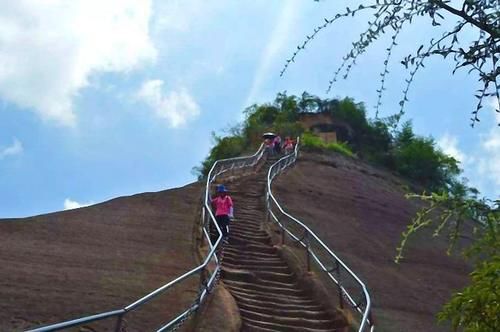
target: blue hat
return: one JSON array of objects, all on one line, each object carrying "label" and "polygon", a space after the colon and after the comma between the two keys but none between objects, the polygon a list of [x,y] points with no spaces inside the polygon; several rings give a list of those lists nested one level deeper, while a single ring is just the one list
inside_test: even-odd
[{"label": "blue hat", "polygon": [[217,193],[222,193],[227,192],[227,191],[224,185],[220,184],[222,185],[217,185],[216,189]]}]

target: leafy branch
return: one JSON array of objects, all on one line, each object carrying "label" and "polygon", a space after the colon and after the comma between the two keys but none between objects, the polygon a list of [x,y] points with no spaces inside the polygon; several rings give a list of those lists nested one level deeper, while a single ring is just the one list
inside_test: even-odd
[{"label": "leafy branch", "polygon": [[314,28],[313,33],[306,36],[305,40],[300,44],[292,55],[291,58],[287,59],[283,68],[280,73],[280,77],[282,77],[288,68],[290,64],[294,62],[299,53],[306,48],[306,47],[320,32],[339,19],[351,16],[354,16],[361,11],[370,9],[374,9],[385,6],[384,4],[377,4],[372,5],[368,6],[360,5],[357,9],[351,10],[348,6],[345,12],[337,14],[333,17],[329,19],[324,18],[324,23]]},{"label": "leafy branch", "polygon": [[[347,8],[345,12],[337,14],[331,19],[325,19],[323,24],[315,28],[313,33],[309,35],[286,62],[280,73],[282,77],[289,66],[317,35],[339,19],[354,16],[363,10],[372,10],[374,19],[369,22],[368,26],[360,35],[359,39],[354,42],[329,81],[327,92],[330,92],[334,84],[343,71],[343,78],[347,79],[359,56],[365,53],[372,44],[376,40],[386,33],[387,28],[392,28],[393,32],[391,45],[387,49],[377,94],[376,115],[380,112],[381,102],[389,68],[389,62],[393,50],[397,45],[394,40],[403,30],[405,24],[410,24],[416,19],[422,17],[430,17],[432,26],[439,27],[447,15],[458,19],[455,27],[443,33],[442,37],[435,41],[433,37],[429,42],[426,52],[421,52],[425,45],[420,45],[417,51],[401,61],[405,67],[410,70],[400,103],[399,119],[403,115],[405,106],[408,101],[408,93],[416,74],[424,65],[424,59],[438,54],[446,59],[450,54],[455,64],[452,74],[462,68],[469,68],[469,73],[474,72],[479,76],[479,80],[482,85],[480,93],[476,95],[479,99],[475,109],[472,113],[471,126],[480,121],[478,114],[485,98],[494,97],[498,100],[500,96],[498,78],[500,71],[498,64],[500,51],[500,0],[463,0],[461,9],[457,9],[451,6],[449,0],[372,0],[371,5],[361,5],[356,9],[352,10]],[[467,47],[459,47],[460,34],[465,26],[479,31],[479,37],[471,41]],[[491,63],[491,69],[486,69],[486,63]],[[496,111],[500,113],[500,100]]]}]

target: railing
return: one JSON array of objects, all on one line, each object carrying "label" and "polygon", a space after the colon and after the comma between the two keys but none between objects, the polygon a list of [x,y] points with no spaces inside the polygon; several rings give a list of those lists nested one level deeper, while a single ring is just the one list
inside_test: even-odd
[{"label": "railing", "polygon": [[[158,329],[157,332],[169,331],[174,329],[184,322],[189,316],[197,310],[205,299],[209,292],[217,282],[219,277],[221,267],[219,258],[217,254],[221,246],[222,236],[222,232],[217,224],[211,208],[210,192],[212,183],[221,175],[229,171],[235,171],[255,166],[263,156],[265,146],[261,145],[257,152],[253,156],[225,159],[216,161],[208,174],[207,179],[204,198],[202,204],[202,242],[204,237],[209,246],[209,250],[203,262],[198,266],[125,307],[120,309],[101,313],[34,329],[26,332],[42,332],[57,331],[73,327],[80,326],[111,318],[115,319],[114,330],[117,332],[121,332],[124,317],[129,313],[149,302],[154,298],[164,293],[187,278],[198,276],[200,277],[200,286],[199,291],[192,305],[176,317]],[[217,230],[218,236],[213,244],[210,235],[210,224]],[[210,267],[209,263],[213,263]]]},{"label": "railing", "polygon": [[280,205],[272,193],[271,187],[273,178],[295,162],[298,156],[299,140],[298,140],[293,152],[283,157],[271,166],[268,172],[267,183],[267,191],[266,195],[268,215],[281,229],[281,241],[284,245],[286,235],[299,245],[305,249],[307,271],[311,271],[311,259],[316,264],[315,268],[319,268],[320,274],[323,274],[329,281],[333,282],[338,294],[340,307],[343,309],[346,301],[354,311],[361,315],[358,332],[367,330],[374,331],[374,323],[371,312],[371,302],[369,294],[365,285],[356,275],[331,249],[327,247],[311,229],[302,222],[285,211]]}]

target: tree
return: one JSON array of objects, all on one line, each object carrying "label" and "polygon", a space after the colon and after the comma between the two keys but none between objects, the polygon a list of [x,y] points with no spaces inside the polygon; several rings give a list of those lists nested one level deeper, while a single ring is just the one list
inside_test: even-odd
[{"label": "tree", "polygon": [[[499,61],[500,57],[500,0],[462,0],[461,8],[456,8],[451,5],[449,0],[371,0],[369,4],[362,4],[352,9],[348,7],[344,12],[338,13],[331,18],[325,18],[323,23],[315,28],[312,34],[308,35],[303,42],[286,62],[280,74],[282,77],[289,66],[306,46],[322,31],[340,19],[354,16],[361,12],[371,12],[374,16],[368,23],[368,27],[353,44],[352,48],[347,53],[329,83],[327,91],[328,93],[340,75],[347,78],[358,57],[367,51],[373,42],[385,34],[391,34],[391,41],[387,48],[386,58],[383,63],[380,85],[377,90],[378,96],[376,107],[376,114],[378,114],[386,82],[389,72],[388,68],[393,49],[397,46],[397,39],[401,31],[415,20],[424,17],[429,17],[432,26],[440,26],[445,17],[456,19],[456,25],[451,29],[447,29],[442,35],[431,38],[428,44],[416,46],[416,51],[402,59],[401,63],[410,71],[404,87],[397,120],[404,114],[404,108],[408,100],[409,91],[414,78],[419,69],[423,68],[425,60],[433,56],[452,57],[455,64],[453,73],[462,68],[476,74],[482,86],[475,95],[478,100],[475,110],[472,110],[471,127],[480,121],[479,114],[486,97],[497,97],[496,112],[500,112],[500,95],[498,77],[500,73]],[[466,47],[460,46],[459,42],[465,29],[470,28],[477,32],[477,37],[470,41]]]},{"label": "tree", "polygon": [[[420,210],[404,232],[401,243],[397,251],[396,261],[400,261],[403,257],[403,251],[410,236],[423,228],[430,227],[434,228],[433,236],[439,236],[445,233],[450,239],[449,253],[452,250],[460,236],[465,223],[475,225],[475,240],[471,246],[464,251],[465,257],[471,260],[475,267],[471,275],[471,284],[455,294],[438,315],[439,321],[450,321],[454,330],[462,329],[468,332],[494,332],[500,330],[500,320],[498,316],[500,309],[500,201],[489,202],[471,197],[467,194],[474,195],[478,193],[468,189],[469,193],[462,191],[460,195],[455,195],[447,193],[426,195],[420,195],[410,194],[408,198],[417,198],[429,204]],[[436,211],[440,212],[436,218]]]}]

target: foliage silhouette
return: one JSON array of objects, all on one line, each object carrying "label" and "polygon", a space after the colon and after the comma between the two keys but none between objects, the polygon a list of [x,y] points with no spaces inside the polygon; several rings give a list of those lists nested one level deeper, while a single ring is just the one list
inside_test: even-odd
[{"label": "foliage silhouette", "polygon": [[[365,53],[372,44],[386,34],[390,34],[391,38],[381,73],[380,85],[377,90],[378,100],[376,106],[376,118],[382,104],[382,98],[389,72],[389,62],[394,48],[398,46],[397,39],[400,33],[415,20],[426,17],[430,18],[431,26],[440,26],[445,19],[457,19],[453,28],[445,29],[442,35],[431,38],[428,44],[416,46],[416,51],[403,58],[401,62],[409,72],[409,76],[405,81],[402,97],[399,103],[400,110],[397,116],[398,121],[404,113],[405,106],[408,101],[410,88],[418,71],[424,67],[424,62],[429,58],[434,56],[451,57],[455,65],[452,74],[462,68],[476,74],[482,86],[475,94],[478,100],[476,109],[472,111],[471,127],[480,121],[479,114],[487,97],[495,97],[497,101],[496,112],[500,112],[500,91],[498,79],[500,72],[499,60],[500,48],[500,2],[496,0],[463,0],[460,9],[455,8],[446,0],[372,0],[367,4],[361,4],[356,8],[348,8],[330,18],[324,18],[323,22],[314,29],[297,48],[286,62],[280,73],[281,77],[297,57],[314,39],[321,32],[341,19],[355,16],[362,12],[369,12],[372,16],[367,28],[360,35],[359,39],[352,43],[352,47],[343,58],[329,83],[327,91],[328,93],[341,74],[344,79],[348,77],[359,56]],[[460,41],[465,42],[469,37],[467,29],[477,32],[477,36],[468,42],[467,46],[461,46]]]}]

